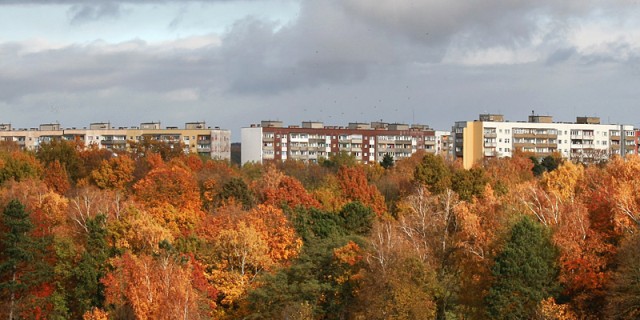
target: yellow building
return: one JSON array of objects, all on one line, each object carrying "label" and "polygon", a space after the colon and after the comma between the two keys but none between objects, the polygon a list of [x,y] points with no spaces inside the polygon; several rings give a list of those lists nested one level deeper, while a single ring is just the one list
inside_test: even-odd
[{"label": "yellow building", "polygon": [[509,157],[517,150],[528,153],[540,158],[553,154],[558,154],[564,158],[578,162],[590,162],[603,160],[615,155],[624,155],[637,153],[635,145],[635,134],[633,125],[601,124],[598,117],[577,117],[576,122],[554,122],[551,116],[530,115],[527,121],[505,121],[503,115],[493,114],[481,114],[479,120],[456,122],[453,129],[453,141],[454,155],[458,158],[462,158],[464,167],[469,169],[475,164],[491,157]]}]

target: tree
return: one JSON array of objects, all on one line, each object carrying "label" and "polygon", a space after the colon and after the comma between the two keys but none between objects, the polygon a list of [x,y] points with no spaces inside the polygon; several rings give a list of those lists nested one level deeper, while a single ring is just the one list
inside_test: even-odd
[{"label": "tree", "polygon": [[482,168],[476,168],[474,167],[469,170],[459,169],[453,172],[451,188],[458,194],[461,200],[470,201],[474,197],[482,196],[483,192],[488,181]]},{"label": "tree", "polygon": [[358,166],[350,167],[343,166],[339,169],[337,177],[343,194],[348,200],[361,202],[364,205],[372,208],[377,215],[381,216],[385,214],[387,210],[383,197],[374,185],[369,184],[363,168]]},{"label": "tree", "polygon": [[640,316],[640,237],[636,234],[626,241],[618,253],[617,261],[618,267],[612,277],[607,300],[608,303],[606,311],[606,315],[611,319],[638,319]]},{"label": "tree", "polygon": [[127,185],[133,180],[134,162],[131,158],[125,155],[120,155],[122,156],[113,157],[108,160],[103,160],[98,168],[91,172],[91,177],[95,184],[101,189],[124,190]]},{"label": "tree", "polygon": [[530,218],[525,216],[519,222],[514,225],[502,251],[495,259],[495,263],[491,270],[495,280],[486,298],[488,317],[495,319],[525,319],[534,317],[538,305],[541,301],[556,294],[558,269],[556,264],[557,250],[552,244],[548,230]]},{"label": "tree", "polygon": [[393,167],[394,165],[394,157],[389,154],[385,154],[383,157],[382,162],[381,160],[380,164],[384,169],[389,169]]},{"label": "tree", "polygon": [[55,140],[55,139],[47,143],[41,144],[38,149],[36,156],[43,164],[47,165],[57,160],[65,169],[67,173],[69,173],[71,179],[75,181],[85,176],[83,162],[78,151],[80,147],[78,143],[61,140]]},{"label": "tree", "polygon": [[170,204],[176,208],[181,209],[201,210],[201,205],[200,192],[194,176],[188,169],[176,164],[172,164],[153,169],[141,180],[134,185],[135,194],[138,200],[149,207],[160,207],[166,204]]},{"label": "tree", "polygon": [[233,199],[235,199],[231,201],[236,201],[242,204],[244,209],[250,209],[254,204],[255,200],[253,195],[246,184],[243,179],[239,178],[233,178],[223,185],[221,190],[219,194],[218,193],[219,202],[223,203]]},{"label": "tree", "polygon": [[376,216],[372,209],[363,205],[361,202],[352,202],[347,204],[340,210],[339,214],[342,219],[342,225],[345,231],[349,233],[365,236],[368,236],[373,226],[373,222]]},{"label": "tree", "polygon": [[22,181],[31,178],[39,178],[41,175],[43,170],[42,166],[33,155],[19,151],[15,151],[9,154],[0,154],[0,184],[9,180]]},{"label": "tree", "polygon": [[106,216],[102,215],[98,215],[87,222],[88,232],[86,241],[85,250],[82,254],[80,260],[73,271],[76,285],[74,289],[73,295],[75,303],[74,313],[78,317],[94,308],[102,308],[104,301],[104,285],[100,282],[106,273],[106,262],[110,255],[106,239],[107,231],[105,227]]},{"label": "tree", "polygon": [[44,181],[49,188],[62,195],[66,193],[69,190],[70,186],[68,174],[65,168],[61,164],[58,160],[56,160],[48,164],[44,176]]},{"label": "tree", "polygon": [[323,167],[328,168],[333,170],[337,170],[343,167],[352,167],[356,165],[357,161],[354,155],[351,155],[349,152],[343,151],[330,156],[329,159],[323,159],[319,162]]},{"label": "tree", "polygon": [[426,186],[422,185],[400,205],[399,220],[400,228],[404,234],[406,241],[410,244],[416,258],[426,267],[432,268],[436,276],[436,283],[440,289],[434,300],[436,304],[436,320],[446,319],[446,314],[455,307],[454,302],[458,294],[460,278],[459,274],[460,268],[458,261],[461,250],[459,235],[458,219],[454,210],[459,204],[457,196],[452,190],[448,189],[439,194],[433,195],[428,191]]},{"label": "tree", "polygon": [[451,188],[451,172],[445,163],[442,157],[428,153],[423,157],[421,162],[416,168],[414,174],[414,179],[419,182],[424,184],[428,187],[430,192],[435,194],[439,194],[450,188]]},{"label": "tree", "polygon": [[109,316],[119,319],[199,319],[208,311],[208,304],[205,300],[206,294],[197,289],[194,280],[194,266],[188,257],[178,254],[169,242],[162,242],[159,246],[162,250],[154,256],[144,255],[137,256],[128,252],[113,260],[114,270],[108,273],[103,280],[106,290],[106,302],[112,311]]},{"label": "tree", "polygon": [[370,239],[366,257],[366,268],[357,298],[358,314],[367,319],[434,319],[436,315],[436,305],[435,300],[437,284],[434,270],[423,263],[411,248],[411,244],[404,238],[396,222],[385,222],[374,225]]},{"label": "tree", "polygon": [[17,319],[18,304],[20,299],[33,284],[29,278],[29,269],[36,256],[34,251],[36,244],[29,234],[33,226],[23,204],[16,200],[11,200],[3,212],[2,219],[4,230],[0,242],[2,246],[0,265],[0,292],[8,304],[6,308],[9,320]]}]

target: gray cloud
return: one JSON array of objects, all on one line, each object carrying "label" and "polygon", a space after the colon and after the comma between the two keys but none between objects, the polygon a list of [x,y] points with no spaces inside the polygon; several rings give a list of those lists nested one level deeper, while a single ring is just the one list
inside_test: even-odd
[{"label": "gray cloud", "polygon": [[120,16],[122,8],[116,3],[106,2],[108,3],[84,4],[76,4],[72,5],[68,12],[72,24],[76,24],[106,18],[116,18]]},{"label": "gray cloud", "polygon": [[548,56],[545,63],[547,66],[551,66],[564,62],[568,60],[573,56],[576,55],[577,52],[575,48],[566,48],[564,49],[559,49],[554,52]]},{"label": "gray cloud", "polygon": [[[491,0],[475,3],[460,3],[453,1],[416,1],[402,0],[373,2],[362,0],[302,1],[298,19],[286,24],[249,17],[238,21],[223,34],[219,43],[201,46],[177,46],[174,42],[150,43],[140,40],[113,44],[100,42],[47,49],[30,48],[28,43],[0,43],[0,108],[4,117],[31,125],[44,121],[59,120],[77,125],[109,120],[127,125],[134,121],[172,119],[176,122],[203,119],[235,129],[264,118],[278,118],[294,125],[304,119],[325,121],[330,124],[378,120],[426,123],[445,130],[456,120],[475,118],[480,111],[504,112],[510,120],[521,120],[533,107],[537,112],[554,114],[558,120],[571,121],[574,115],[599,113],[603,118],[634,105],[639,60],[637,46],[621,39],[609,39],[598,48],[586,51],[566,41],[577,20],[584,18],[595,8],[597,2],[567,1],[521,1]],[[516,51],[524,48],[535,52],[537,56],[524,63],[467,66],[456,61],[441,63],[452,52],[473,53],[494,47]],[[80,22],[117,16],[123,12],[118,5],[135,1],[82,1],[62,0],[55,2],[75,8],[70,17]],[[75,122],[52,118],[60,114],[73,115]],[[27,113],[8,112],[13,109],[34,111]],[[51,1],[30,1],[36,5]],[[59,106],[56,112],[51,111],[51,105]],[[0,5],[19,1],[0,1]],[[143,3],[164,3],[150,0]]]}]

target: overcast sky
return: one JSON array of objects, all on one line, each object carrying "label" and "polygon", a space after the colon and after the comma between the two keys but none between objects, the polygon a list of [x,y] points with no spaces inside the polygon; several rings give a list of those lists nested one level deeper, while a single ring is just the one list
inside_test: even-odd
[{"label": "overcast sky", "polygon": [[454,121],[476,119],[480,112],[502,113],[510,120],[523,120],[532,112],[553,116],[556,121],[574,121],[576,116],[600,116],[604,123],[640,124],[640,3],[636,1],[542,0],[493,0],[475,1],[433,0],[332,0],[310,1],[281,0],[211,1],[131,0],[0,0],[0,122],[12,123],[14,127],[33,127],[39,124],[58,121],[65,127],[83,127],[92,122],[110,121],[114,126],[129,126],[150,121],[161,121],[164,126],[180,126],[189,121],[206,121],[208,125],[232,129],[234,141],[239,141],[239,128],[264,119],[281,120],[290,125],[306,120],[317,120],[333,125],[381,120],[389,122],[422,123],[441,130],[449,130]]}]

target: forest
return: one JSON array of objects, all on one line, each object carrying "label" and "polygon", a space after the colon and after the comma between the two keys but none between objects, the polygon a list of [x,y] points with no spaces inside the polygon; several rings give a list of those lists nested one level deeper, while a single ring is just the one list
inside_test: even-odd
[{"label": "forest", "polygon": [[118,153],[62,141],[53,141],[32,152],[21,151],[15,144],[0,144],[0,317],[7,319],[517,319],[635,319],[640,317],[640,157],[631,156],[594,164],[575,164],[552,155],[540,160],[518,152],[511,158],[493,158],[467,171],[456,162],[421,152],[398,162],[387,156],[381,163],[361,164],[343,153],[314,164],[295,162],[238,165],[183,154],[181,149],[158,143],[142,143],[129,152]]}]

